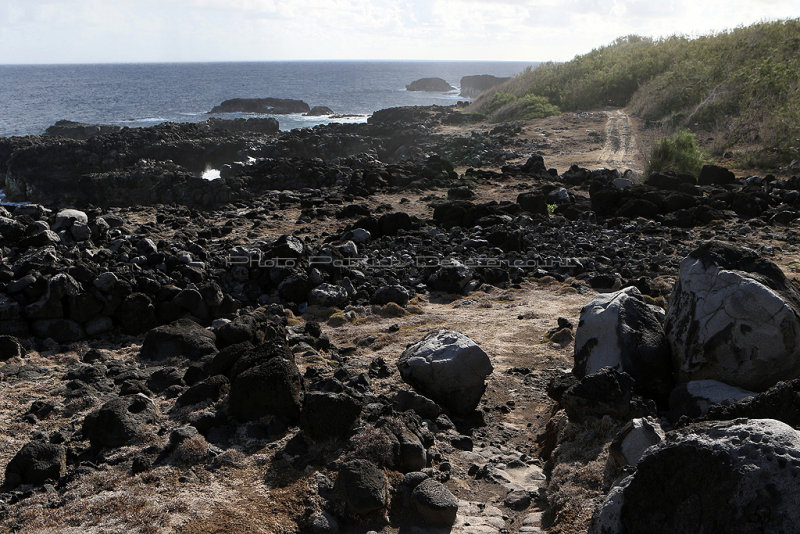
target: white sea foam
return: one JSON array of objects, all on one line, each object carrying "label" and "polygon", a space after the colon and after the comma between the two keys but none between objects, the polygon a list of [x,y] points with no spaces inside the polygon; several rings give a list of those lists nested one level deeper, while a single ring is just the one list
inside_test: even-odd
[{"label": "white sea foam", "polygon": [[0,188],[0,205],[7,206],[19,206],[28,204],[28,202],[10,202],[6,201],[6,195],[4,190]]},{"label": "white sea foam", "polygon": [[207,168],[202,174],[203,179],[211,181],[219,179],[221,178],[220,170],[216,169]]},{"label": "white sea foam", "polygon": [[169,121],[169,118],[157,117],[147,117],[149,118],[130,119],[119,121],[122,123],[160,123]]}]

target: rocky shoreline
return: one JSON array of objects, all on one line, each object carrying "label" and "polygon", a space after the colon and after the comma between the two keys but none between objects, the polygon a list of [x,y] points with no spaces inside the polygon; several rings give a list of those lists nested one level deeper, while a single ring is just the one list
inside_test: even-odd
[{"label": "rocky shoreline", "polygon": [[[672,532],[695,528],[744,533],[758,525],[777,531],[792,526],[800,444],[792,395],[797,391],[800,302],[796,281],[784,275],[797,251],[800,178],[737,177],[722,167],[706,166],[698,177],[658,173],[643,180],[617,170],[553,169],[529,147],[520,125],[485,126],[453,107],[383,109],[364,123],[280,132],[275,119],[221,120],[111,131],[67,124],[45,136],[0,139],[0,170],[9,200],[31,202],[0,208],[0,381],[6,425],[0,453],[5,472],[0,514],[11,531],[47,531],[63,516],[85,531],[120,532],[139,522],[156,531],[235,531],[238,518],[256,532],[395,532],[422,525],[458,532]],[[504,317],[510,302],[531,297],[530,309],[509,309],[518,325],[484,332],[473,325]],[[92,494],[106,506],[122,494],[116,517],[98,519],[80,512]],[[517,330],[526,352],[502,353],[507,330]],[[212,517],[188,505],[205,491],[213,505]],[[146,507],[139,499],[155,490],[171,505]],[[225,485],[228,478],[258,488],[246,496]],[[537,311],[561,299],[572,306],[566,313]],[[709,483],[694,474],[712,464]],[[206,169],[219,169],[220,179],[202,179]],[[670,471],[675,486],[655,488]],[[768,489],[760,475],[778,481]]]}]

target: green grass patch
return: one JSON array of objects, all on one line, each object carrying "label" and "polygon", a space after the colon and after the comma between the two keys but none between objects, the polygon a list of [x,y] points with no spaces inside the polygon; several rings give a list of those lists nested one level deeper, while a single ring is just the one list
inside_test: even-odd
[{"label": "green grass patch", "polygon": [[649,175],[657,172],[668,171],[690,174],[697,176],[704,162],[704,154],[697,146],[694,134],[688,130],[680,129],[674,133],[657,141],[652,148],[645,173]]}]

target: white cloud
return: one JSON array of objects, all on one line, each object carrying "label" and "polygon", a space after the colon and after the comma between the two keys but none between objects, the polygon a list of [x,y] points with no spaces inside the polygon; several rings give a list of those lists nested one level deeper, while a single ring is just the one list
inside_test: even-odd
[{"label": "white cloud", "polygon": [[800,17],[800,3],[796,0],[492,0],[67,0],[0,0],[0,63],[122,61],[318,59],[448,59],[565,60],[627,34],[661,36],[677,33],[694,35],[769,19]]}]

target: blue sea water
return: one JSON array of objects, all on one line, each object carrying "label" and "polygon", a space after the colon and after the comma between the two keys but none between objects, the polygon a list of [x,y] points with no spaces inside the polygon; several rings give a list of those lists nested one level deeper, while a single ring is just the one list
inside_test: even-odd
[{"label": "blue sea water", "polygon": [[[508,62],[366,61],[290,62],[67,65],[0,65],[0,137],[43,133],[46,128],[61,119],[98,124],[113,124],[132,127],[149,126],[166,121],[193,122],[206,120],[210,109],[226,99],[267,97],[301,99],[312,105],[329,106],[336,113],[356,116],[340,119],[287,115],[277,116],[283,130],[331,122],[363,122],[374,111],[389,107],[411,105],[449,105],[463,99],[458,90],[447,93],[407,92],[404,86],[422,77],[441,77],[458,89],[461,77],[467,75],[486,74],[509,76],[521,73],[530,63]],[[241,115],[224,114],[228,117]]]}]

